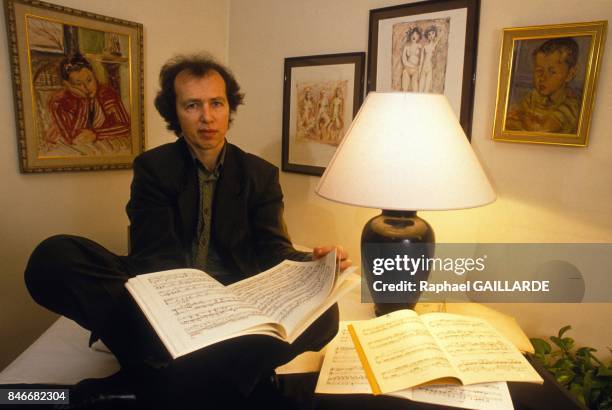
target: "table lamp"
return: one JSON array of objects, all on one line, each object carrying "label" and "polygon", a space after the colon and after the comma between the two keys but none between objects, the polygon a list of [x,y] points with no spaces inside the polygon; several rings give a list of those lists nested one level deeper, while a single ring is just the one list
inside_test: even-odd
[{"label": "table lamp", "polygon": [[435,239],[433,230],[427,222],[416,215],[419,210],[449,210],[476,207],[495,201],[495,194],[445,95],[433,94],[394,92],[370,92],[326,169],[316,189],[317,194],[329,200],[356,206],[381,209],[382,213],[366,223],[361,236],[361,253],[362,269],[375,305],[376,314],[380,315],[402,308],[413,308],[421,294],[418,290],[409,292],[380,292],[374,288],[376,282],[403,284],[407,282],[417,283],[428,278],[430,270],[424,269],[410,272],[400,269],[393,261],[398,262],[397,258],[429,258],[433,256]]}]

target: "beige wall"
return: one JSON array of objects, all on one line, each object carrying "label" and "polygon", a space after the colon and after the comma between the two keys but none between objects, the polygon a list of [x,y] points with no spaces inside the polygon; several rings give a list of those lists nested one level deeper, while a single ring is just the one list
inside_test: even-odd
[{"label": "beige wall", "polygon": [[[500,199],[492,206],[471,210],[422,214],[434,226],[438,241],[457,242],[497,241],[532,242],[612,241],[612,141],[606,133],[612,108],[612,71],[609,34],[602,68],[589,148],[576,149],[496,143],[489,140],[493,118],[501,28],[525,25],[612,19],[609,0],[519,1],[510,4],[502,0],[482,0],[473,132],[473,145],[497,191]],[[280,166],[283,62],[284,57],[367,50],[368,10],[405,1],[373,0],[288,0],[182,0],[178,2],[142,0],[103,0],[94,1],[58,0],[54,3],[143,23],[145,35],[145,69],[147,148],[172,140],[152,104],[159,67],[170,54],[206,49],[223,60],[229,60],[247,94],[247,106],[241,107],[229,139]],[[33,304],[23,285],[22,272],[30,252],[39,241],[50,235],[62,232],[89,236],[116,252],[124,252],[127,220],[123,210],[129,194],[130,171],[33,175],[21,175],[18,170],[13,104],[5,38],[0,43],[1,102],[0,185],[0,369],[49,325],[54,316]],[[313,194],[318,178],[284,172],[281,176],[286,198],[286,218],[295,241],[303,244],[344,243],[358,264],[360,230],[367,219],[377,211],[333,204]],[[608,324],[612,305],[509,305],[498,307],[516,316],[530,335],[550,334],[566,323],[573,324],[578,342],[595,345],[603,353],[612,338]],[[5,32],[4,19],[0,19],[0,32]]]},{"label": "beige wall", "polygon": [[[501,143],[490,140],[493,123],[502,28],[506,27],[612,19],[612,11],[609,0],[519,0],[512,2],[501,0],[482,0],[478,49],[477,74],[472,143],[499,196],[494,205],[470,210],[422,213],[433,226],[439,242],[612,242],[612,140],[609,136],[610,116],[612,112],[612,71],[611,34],[607,36],[607,48],[601,71],[588,149]],[[232,0],[230,12],[230,38],[229,59],[246,93],[247,105],[241,108],[230,138],[234,142],[280,166],[281,150],[282,87],[283,61],[284,57],[359,51],[367,51],[368,10],[406,2],[383,0],[292,1],[278,0]],[[281,179],[286,198],[286,219],[295,242],[312,246],[323,243],[340,243],[348,247],[356,263],[359,258],[359,237],[363,225],[376,211],[335,204],[317,197],[313,192],[319,178],[283,172]],[[530,336],[550,335],[566,324],[571,324],[578,342],[595,346],[604,356],[612,338],[612,329],[608,326],[612,305],[517,305],[497,305],[500,310],[515,315]]]},{"label": "beige wall", "polygon": [[[116,252],[124,253],[126,249],[126,227],[128,223],[124,210],[129,194],[131,171],[90,172],[29,175],[20,174],[18,166],[12,90],[5,33],[5,21],[3,17],[0,21],[0,82],[0,123],[3,127],[0,131],[0,320],[0,370],[8,363],[50,324],[55,316],[33,303],[23,285],[23,271],[29,254],[42,239],[55,233],[68,233],[87,236]],[[140,0],[108,0],[100,1],[56,0],[54,3],[144,24],[146,143],[147,148],[175,139],[165,128],[152,103],[154,93],[157,88],[157,76],[161,64],[173,54],[206,49],[222,60],[227,60],[228,30],[228,0],[183,0],[179,2]]]}]

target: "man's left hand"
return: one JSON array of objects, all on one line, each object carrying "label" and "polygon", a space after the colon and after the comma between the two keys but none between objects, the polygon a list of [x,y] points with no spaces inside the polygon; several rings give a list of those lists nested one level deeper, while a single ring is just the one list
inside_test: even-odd
[{"label": "man's left hand", "polygon": [[331,245],[329,246],[318,246],[313,249],[313,260],[318,259],[326,255],[330,252],[335,249],[337,250],[337,262],[339,265],[341,272],[347,268],[352,265],[352,261],[348,258],[348,254],[342,246]]}]

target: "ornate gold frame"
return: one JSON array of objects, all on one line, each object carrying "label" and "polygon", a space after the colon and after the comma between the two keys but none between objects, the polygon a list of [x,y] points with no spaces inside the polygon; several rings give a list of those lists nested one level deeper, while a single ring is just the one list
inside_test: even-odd
[{"label": "ornate gold frame", "polygon": [[[137,23],[34,0],[5,0],[4,4],[14,96],[16,125],[20,170],[24,173],[38,172],[103,170],[131,168],[133,159],[144,150],[144,103],[143,26]],[[100,66],[104,63],[115,64],[122,73],[117,81],[121,82],[123,107],[129,116],[129,134],[123,137],[121,150],[109,143],[107,151],[79,151],[80,146],[65,144],[66,153],[43,152],[41,139],[45,129],[40,112],[48,110],[47,100],[41,97],[40,85],[34,84],[33,55],[45,63],[44,56],[56,53],[56,57],[48,57],[51,62],[76,51],[62,43],[63,50],[42,51],[30,42],[29,19],[35,19],[46,24],[61,25],[63,32],[63,41],[67,41],[66,30],[100,32],[107,36],[121,36],[122,44],[118,52],[104,50],[102,54],[97,55],[83,54],[91,62],[95,57]],[[57,92],[57,78],[48,88],[48,94]],[[53,76],[53,63],[49,63],[48,71],[45,75]]]},{"label": "ornate gold frame", "polygon": [[[587,145],[591,118],[595,97],[596,85],[606,37],[607,21],[590,22],[513,28],[504,29],[500,59],[498,86],[493,134],[493,139],[497,141],[529,143],[546,144],[583,147]],[[580,110],[575,133],[563,133],[517,130],[509,130],[506,126],[506,119],[510,105],[510,98],[512,83],[513,66],[520,56],[516,55],[519,42],[526,40],[547,40],[561,37],[588,37],[590,46],[586,58],[582,57],[584,64],[584,81],[582,89]]]}]

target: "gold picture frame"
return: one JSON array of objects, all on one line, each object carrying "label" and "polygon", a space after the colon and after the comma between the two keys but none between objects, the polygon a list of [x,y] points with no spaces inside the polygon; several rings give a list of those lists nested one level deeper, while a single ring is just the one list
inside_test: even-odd
[{"label": "gold picture frame", "polygon": [[134,158],[144,150],[144,121],[143,26],[137,23],[34,0],[5,0],[4,4],[14,96],[19,161],[21,173],[64,171],[86,171],[130,168]]},{"label": "gold picture frame", "polygon": [[589,130],[594,104],[597,80],[604,49],[607,21],[590,22],[514,28],[504,29],[500,62],[497,98],[493,133],[493,139],[498,141],[585,147],[588,143]]}]

